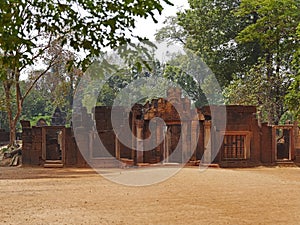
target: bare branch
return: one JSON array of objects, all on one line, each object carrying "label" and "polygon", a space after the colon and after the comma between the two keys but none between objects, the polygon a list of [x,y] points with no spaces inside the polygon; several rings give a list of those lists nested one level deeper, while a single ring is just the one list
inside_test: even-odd
[{"label": "bare branch", "polygon": [[32,83],[29,87],[28,89],[22,98],[22,105],[25,99],[28,95],[34,86],[42,76],[43,76],[48,72],[51,67],[57,63],[56,60],[58,57],[58,55],[56,55],[51,61],[46,69],[36,77]]},{"label": "bare branch", "polygon": [[[45,51],[51,47],[52,37],[52,35],[50,35],[49,40],[46,46],[39,51],[37,51],[39,52],[30,59],[33,61],[39,57],[43,54],[45,53]],[[21,71],[27,66],[26,64],[20,68],[20,72]]]}]

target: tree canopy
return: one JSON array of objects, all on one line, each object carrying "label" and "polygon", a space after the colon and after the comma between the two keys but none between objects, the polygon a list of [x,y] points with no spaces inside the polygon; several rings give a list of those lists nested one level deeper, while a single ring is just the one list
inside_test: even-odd
[{"label": "tree canopy", "polygon": [[[296,32],[300,19],[300,2],[296,0],[260,0],[256,1],[246,0],[205,0],[189,0],[190,8],[178,13],[176,17],[171,20],[166,21],[167,25],[157,33],[157,40],[175,41],[182,40],[184,47],[196,52],[211,69],[223,88],[228,104],[252,104],[258,106],[262,113],[262,119],[272,124],[277,124],[284,113],[288,110],[297,110],[298,94],[297,86],[299,62],[299,37]],[[176,31],[172,28],[171,23],[176,23]]]},{"label": "tree canopy", "polygon": [[239,0],[227,0],[223,1],[219,0],[210,0],[206,1],[198,0],[190,0],[190,9],[188,9],[178,13],[176,17],[171,22],[175,23],[181,28],[177,28],[178,32],[174,32],[173,26],[169,20],[166,21],[167,25],[158,32],[156,36],[159,41],[173,39],[174,42],[180,38],[185,47],[194,51],[209,66],[216,76],[219,82],[222,87],[226,86],[230,81],[235,73],[243,73],[254,63],[258,56],[259,52],[259,47],[256,42],[240,45],[235,40],[235,38],[238,34],[248,23],[235,16],[234,12],[239,6]]},{"label": "tree canopy", "polygon": [[245,17],[256,18],[254,22],[243,29],[237,36],[237,41],[241,43],[246,43],[255,41],[259,43],[261,47],[261,53],[259,59],[247,74],[247,77],[255,77],[260,81],[256,83],[250,83],[248,94],[251,89],[256,91],[256,105],[260,105],[267,115],[267,121],[272,124],[277,124],[282,116],[288,109],[285,105],[285,97],[295,75],[295,71],[292,63],[297,49],[300,43],[296,35],[296,30],[300,20],[300,2],[293,0],[279,0],[273,1],[265,0],[255,1],[243,0],[236,14],[239,17]]},{"label": "tree canopy", "polygon": [[[156,0],[129,0],[121,1],[115,0],[111,1],[103,0],[68,0],[64,1],[50,0],[3,0],[0,4],[0,76],[5,95],[5,104],[9,122],[10,121],[11,145],[15,137],[15,128],[21,113],[23,104],[26,97],[30,92],[37,81],[49,71],[57,62],[57,58],[67,48],[72,51],[85,53],[85,58],[78,58],[69,62],[76,62],[84,68],[86,68],[94,57],[99,56],[104,47],[113,47],[128,43],[133,36],[132,31],[135,26],[136,17],[140,17],[144,18],[151,17],[155,22],[154,11],[161,13],[163,9],[160,1]],[[20,76],[31,66],[36,65],[42,58],[49,57],[48,50],[54,42],[59,43],[62,47],[59,52],[48,59],[47,65],[25,90],[21,90],[20,83]],[[168,4],[172,4],[167,0],[162,0]],[[15,106],[12,100],[13,96],[15,99]],[[136,37],[140,40],[142,37]],[[14,112],[13,108],[17,108]]]}]

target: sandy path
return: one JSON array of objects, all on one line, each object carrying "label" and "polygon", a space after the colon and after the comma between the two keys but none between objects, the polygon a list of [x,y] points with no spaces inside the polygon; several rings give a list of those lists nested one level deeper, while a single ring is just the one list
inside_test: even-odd
[{"label": "sandy path", "polygon": [[0,168],[0,224],[300,224],[300,168],[267,168],[245,169],[209,169],[201,174],[197,168],[186,168],[173,177],[162,183],[145,187],[130,187],[114,184],[88,169],[53,169],[31,168]]}]

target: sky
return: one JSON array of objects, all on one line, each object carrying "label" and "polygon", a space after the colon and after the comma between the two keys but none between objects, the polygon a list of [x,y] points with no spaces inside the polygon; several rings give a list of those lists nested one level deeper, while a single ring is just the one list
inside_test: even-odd
[{"label": "sky", "polygon": [[[164,8],[161,15],[158,13],[155,14],[155,17],[158,22],[159,23],[154,23],[151,17],[150,17],[146,19],[142,18],[138,18],[136,22],[136,27],[133,32],[134,32],[134,34],[139,36],[148,38],[151,42],[152,40],[158,47],[158,51],[157,49],[156,54],[157,59],[161,61],[165,61],[166,59],[167,52],[176,52],[181,51],[181,47],[175,46],[168,46],[165,44],[159,44],[154,42],[155,41],[155,34],[158,30],[164,26],[163,22],[165,21],[166,17],[171,16],[175,16],[178,11],[189,8],[188,0],[169,0],[175,5],[173,6],[167,5],[166,3],[162,3],[162,4]],[[26,71],[26,73],[25,73],[21,75],[21,79],[27,79],[28,76]],[[42,68],[45,66],[42,64],[37,64],[39,65],[35,65],[35,68]]]},{"label": "sky", "polygon": [[134,31],[136,34],[147,37],[149,40],[154,41],[154,35],[157,31],[158,30],[163,27],[163,23],[166,17],[171,16],[175,16],[177,11],[178,12],[180,8],[183,9],[189,8],[188,0],[170,0],[174,5],[175,6],[171,6],[164,3],[162,4],[164,8],[161,15],[157,13],[154,17],[158,20],[157,24],[153,22],[151,17],[150,17],[146,19],[138,19],[136,24],[136,28]]},{"label": "sky", "polygon": [[183,52],[182,48],[183,47],[176,44],[174,45],[169,45],[166,43],[156,43],[155,40],[155,34],[158,30],[164,26],[163,22],[165,21],[166,17],[171,16],[176,16],[177,11],[183,10],[189,8],[188,0],[170,0],[174,5],[175,6],[171,6],[164,3],[162,4],[164,8],[161,15],[158,13],[155,14],[155,17],[158,22],[158,23],[153,22],[152,18],[150,17],[146,19],[140,18],[137,19],[136,23],[136,27],[133,31],[133,34],[148,38],[151,41],[156,44],[157,48],[155,55],[158,60],[162,62],[165,62],[169,57],[167,56],[171,53]]}]

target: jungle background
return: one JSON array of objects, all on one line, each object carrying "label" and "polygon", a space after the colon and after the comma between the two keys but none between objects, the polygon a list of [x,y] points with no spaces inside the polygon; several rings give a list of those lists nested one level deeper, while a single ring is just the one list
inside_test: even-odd
[{"label": "jungle background", "polygon": [[[74,93],[82,75],[92,62],[99,61],[107,63],[109,69],[116,74],[107,81],[98,97],[97,105],[112,105],[119,91],[135,80],[145,77],[164,78],[181,86],[198,108],[208,103],[201,87],[202,84],[183,71],[187,61],[186,56],[180,53],[172,54],[166,62],[159,61],[154,54],[155,46],[144,37],[132,34],[136,17],[156,19],[153,12],[163,13],[162,1],[97,1],[93,3],[87,0],[81,1],[36,1],[9,0],[0,2],[0,128],[13,131],[20,128],[19,120],[29,120],[34,125],[41,117],[49,121],[56,107],[67,113],[67,127],[70,123]],[[165,42],[179,45],[200,57],[209,67],[215,75],[221,87],[226,104],[257,105],[259,121],[277,124],[300,120],[300,2],[296,0],[189,0],[190,9],[178,10],[177,16],[167,17],[164,27],[157,31],[155,37],[157,42]],[[128,43],[132,48],[129,53],[142,50],[144,58],[139,60],[126,52],[118,56],[110,51],[102,51],[108,47],[112,49]],[[157,89],[145,89],[151,98],[160,97]],[[104,79],[106,72],[99,72],[98,79]],[[143,43],[151,48],[141,47],[138,43]],[[167,4],[172,5],[172,1],[164,0]],[[26,74],[26,78],[22,79],[22,74]],[[85,53],[83,58],[81,52]],[[11,136],[15,135],[12,131]]]}]

